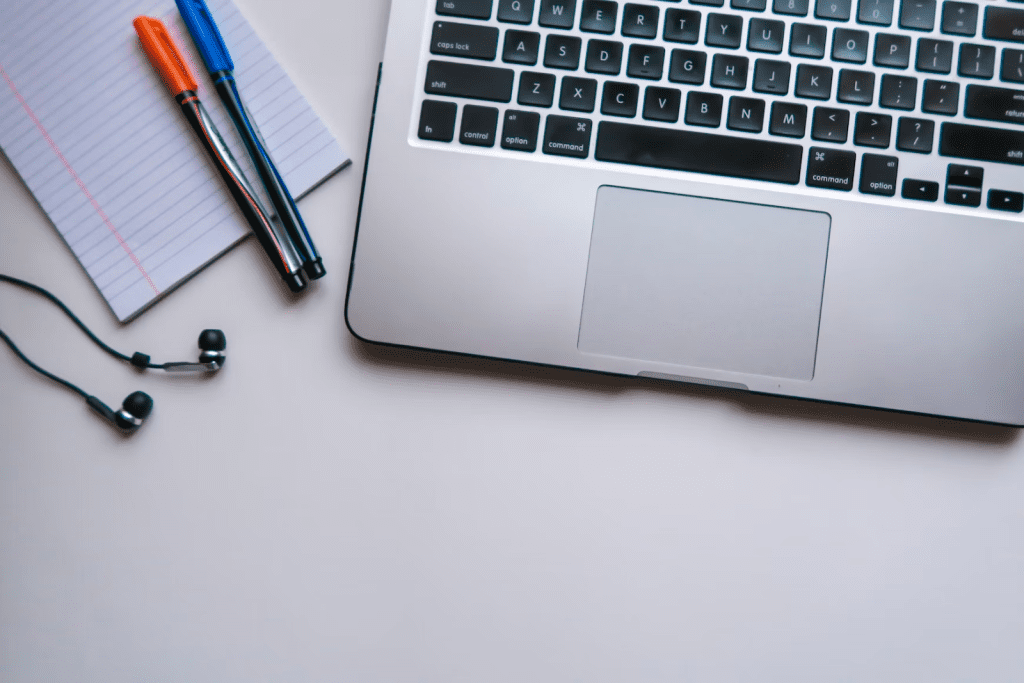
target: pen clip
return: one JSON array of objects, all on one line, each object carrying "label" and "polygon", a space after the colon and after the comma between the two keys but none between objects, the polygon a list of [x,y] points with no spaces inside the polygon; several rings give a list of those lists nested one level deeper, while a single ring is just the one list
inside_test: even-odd
[{"label": "pen clip", "polygon": [[159,73],[174,97],[185,91],[194,91],[199,88],[195,78],[162,22],[156,18],[141,16],[135,19],[133,23],[143,48],[153,66]]},{"label": "pen clip", "polygon": [[208,70],[212,74],[222,71],[230,71],[234,70],[234,65],[220,32],[204,0],[176,0],[176,4],[189,32],[199,51]]}]

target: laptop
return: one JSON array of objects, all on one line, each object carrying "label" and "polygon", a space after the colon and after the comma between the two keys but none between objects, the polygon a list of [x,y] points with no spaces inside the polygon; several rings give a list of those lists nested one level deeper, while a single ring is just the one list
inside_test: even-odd
[{"label": "laptop", "polygon": [[346,306],[346,323],[364,341],[1020,426],[1024,417],[1024,3],[915,0],[392,0],[385,55],[381,68]]}]

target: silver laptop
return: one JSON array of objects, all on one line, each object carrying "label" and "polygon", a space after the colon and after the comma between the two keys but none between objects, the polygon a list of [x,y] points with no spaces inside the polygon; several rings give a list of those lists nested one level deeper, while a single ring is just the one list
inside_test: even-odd
[{"label": "silver laptop", "polygon": [[1024,422],[1024,2],[976,2],[926,0],[650,0],[640,3],[605,0],[392,0],[346,307],[350,331],[367,341],[1015,425]]}]

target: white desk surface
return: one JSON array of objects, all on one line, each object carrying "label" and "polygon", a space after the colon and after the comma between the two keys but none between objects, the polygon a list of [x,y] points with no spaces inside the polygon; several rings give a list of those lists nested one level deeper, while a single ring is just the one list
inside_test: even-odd
[{"label": "white desk surface", "polygon": [[380,0],[238,0],[244,11],[356,162],[301,203],[331,275],[298,301],[287,297],[254,241],[245,243],[129,326],[120,327],[7,162],[0,163],[0,271],[33,280],[57,292],[113,346],[170,360],[192,359],[199,330],[221,326],[229,337],[227,368],[209,380],[141,376],[100,354],[55,308],[19,291],[0,289],[0,324],[34,359],[115,405],[136,388],[152,393],[157,407],[142,431],[125,440],[90,413],[78,397],[42,380],[0,348],[0,679],[3,683],[238,682],[635,682],[1024,681],[1024,446],[1016,430],[367,346],[348,335],[342,310],[377,64],[382,53],[388,4]]}]

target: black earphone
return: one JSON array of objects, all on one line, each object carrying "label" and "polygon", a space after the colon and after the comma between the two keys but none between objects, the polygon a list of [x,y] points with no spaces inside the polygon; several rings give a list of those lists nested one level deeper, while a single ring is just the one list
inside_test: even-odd
[{"label": "black earphone", "polygon": [[[223,331],[211,329],[204,330],[199,336],[198,345],[201,353],[197,362],[175,362],[160,364],[152,363],[150,356],[137,352],[130,356],[120,353],[103,342],[77,318],[63,302],[46,290],[34,284],[0,273],[0,281],[15,285],[44,297],[56,305],[98,346],[108,354],[141,370],[150,369],[159,369],[172,373],[216,372],[222,368],[226,358],[226,339]],[[152,411],[154,400],[147,394],[138,390],[126,397],[120,409],[115,412],[96,397],[92,396],[73,384],[45,370],[27,358],[4,332],[0,329],[0,337],[20,359],[35,371],[77,393],[85,399],[88,406],[110,423],[128,434],[137,430]]]}]

